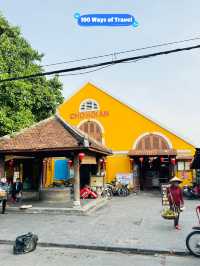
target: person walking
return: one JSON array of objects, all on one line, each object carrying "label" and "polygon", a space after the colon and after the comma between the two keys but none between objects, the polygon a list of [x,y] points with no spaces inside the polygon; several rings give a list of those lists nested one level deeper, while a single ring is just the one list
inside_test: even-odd
[{"label": "person walking", "polygon": [[19,202],[21,199],[22,195],[23,185],[19,177],[18,179],[17,177],[16,182],[13,183],[12,190],[12,198],[14,202]]},{"label": "person walking", "polygon": [[182,181],[177,177],[173,177],[170,181],[170,186],[167,191],[168,201],[169,199],[170,209],[172,209],[177,214],[174,220],[174,225],[175,229],[179,230],[181,229],[179,225],[179,218],[181,210],[184,206],[184,203],[182,190],[179,185]]}]

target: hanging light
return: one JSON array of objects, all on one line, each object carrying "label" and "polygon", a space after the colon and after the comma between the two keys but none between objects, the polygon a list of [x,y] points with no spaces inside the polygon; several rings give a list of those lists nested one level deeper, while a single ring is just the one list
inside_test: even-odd
[{"label": "hanging light", "polygon": [[69,167],[71,168],[73,164],[73,161],[70,159],[69,158],[68,163]]},{"label": "hanging light", "polygon": [[139,159],[141,163],[143,162],[144,158],[142,157],[139,158]]},{"label": "hanging light", "polygon": [[79,153],[78,156],[80,161],[82,161],[85,156],[85,153]]},{"label": "hanging light", "polygon": [[162,155],[160,158],[161,163],[162,162],[164,162],[164,157]]},{"label": "hanging light", "polygon": [[99,161],[102,167],[103,166],[105,165],[105,162],[104,158],[100,158],[102,159],[99,159]]},{"label": "hanging light", "polygon": [[14,160],[9,160],[9,163],[8,163],[10,167],[13,167],[14,163]]},{"label": "hanging light", "polygon": [[175,165],[176,163],[176,159],[175,158],[171,158],[171,164]]}]

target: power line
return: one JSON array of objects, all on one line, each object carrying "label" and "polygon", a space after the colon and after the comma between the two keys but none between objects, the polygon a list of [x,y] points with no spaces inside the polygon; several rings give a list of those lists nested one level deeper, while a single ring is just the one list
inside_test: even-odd
[{"label": "power line", "polygon": [[[140,48],[131,49],[117,52],[109,53],[107,54],[90,57],[83,58],[70,60],[66,61],[64,61],[48,64],[39,66],[41,67],[45,67],[58,65],[72,63],[78,62],[85,61],[89,60],[94,59],[102,58],[111,56],[116,55],[116,56],[122,54],[138,51],[155,48],[160,47],[177,44],[193,41],[200,40],[200,37],[195,37],[193,38],[185,39],[177,41],[167,42],[162,43],[154,45],[142,47]],[[9,73],[7,72],[0,72],[0,74]]]},{"label": "power line", "polygon": [[[195,37],[193,38],[185,39],[177,41],[170,42],[166,42],[154,45],[142,47],[140,48],[131,49],[123,51],[115,52],[102,55],[77,59],[69,60],[70,61],[65,61],[54,63],[44,65],[40,65],[40,67],[46,67],[59,65],[73,63],[90,60],[95,59],[103,58],[115,55],[116,56],[122,54],[134,52],[144,50],[161,47],[177,44],[194,41],[199,40],[200,40],[200,37]],[[0,72],[0,74],[10,74],[12,73],[6,72]]]},{"label": "power line", "polygon": [[0,83],[8,81],[20,80],[29,78],[33,78],[38,77],[45,76],[62,73],[78,71],[79,70],[89,69],[92,68],[101,67],[114,64],[118,64],[135,60],[148,58],[158,56],[165,55],[178,52],[191,50],[200,48],[200,45],[195,45],[197,46],[192,46],[170,50],[160,51],[162,52],[152,53],[148,54],[139,56],[131,57],[120,59],[103,62],[93,64],[70,68],[57,70],[39,73],[37,73],[25,76],[14,77],[1,80],[0,79]]},{"label": "power line", "polygon": [[196,37],[194,38],[186,39],[177,41],[169,42],[167,42],[155,45],[147,46],[139,48],[132,49],[123,51],[115,52],[102,55],[90,57],[83,58],[66,61],[65,61],[54,63],[43,65],[41,65],[41,67],[45,67],[58,65],[72,63],[84,61],[106,57],[107,57],[111,56],[116,55],[116,56],[122,54],[129,53],[133,52],[138,51],[149,49],[166,46],[183,43],[198,40],[200,40],[200,37]]},{"label": "power line", "polygon": [[[83,72],[68,74],[64,74],[60,75],[59,73],[59,77],[67,76],[71,76],[82,75],[95,72],[99,71],[108,67],[110,67],[114,66],[114,64],[110,64],[110,65],[105,66],[97,68],[98,69]],[[131,63],[135,62],[135,63],[139,61],[143,60],[145,59],[137,59],[139,60],[134,60],[127,62],[121,62],[124,63]]]},{"label": "power line", "polygon": [[109,64],[111,65],[105,65],[107,66],[100,67],[96,69],[88,71],[76,73],[72,74],[74,73],[70,74],[65,74],[59,75],[59,77],[68,76],[85,75],[83,74],[86,74],[91,73],[102,70],[103,69],[113,66],[113,64]]}]

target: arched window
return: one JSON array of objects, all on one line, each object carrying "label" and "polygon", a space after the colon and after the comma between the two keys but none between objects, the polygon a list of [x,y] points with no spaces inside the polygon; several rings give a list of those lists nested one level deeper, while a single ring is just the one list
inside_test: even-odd
[{"label": "arched window", "polygon": [[91,99],[87,99],[83,101],[80,105],[79,111],[82,112],[95,111],[99,110],[99,105],[95,100]]},{"label": "arched window", "polygon": [[97,123],[98,122],[92,121],[87,121],[82,124],[81,124],[79,128],[93,138],[99,142],[103,143],[102,142],[102,131],[100,127]]},{"label": "arched window", "polygon": [[152,150],[157,149],[161,150],[170,149],[169,145],[165,139],[163,139],[165,138],[156,134],[148,134],[140,139],[138,143],[137,141],[136,148],[136,149],[141,150]]}]

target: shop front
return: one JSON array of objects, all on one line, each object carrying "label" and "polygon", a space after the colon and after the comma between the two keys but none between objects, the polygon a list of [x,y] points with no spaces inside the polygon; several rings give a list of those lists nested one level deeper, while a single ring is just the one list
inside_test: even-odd
[{"label": "shop front", "polygon": [[175,171],[175,167],[174,163],[175,161],[175,157],[159,155],[149,156],[144,155],[139,157],[137,156],[131,156],[133,165],[133,177],[138,180],[138,184],[141,190],[147,190],[156,189],[160,188],[162,184],[164,184],[168,183],[170,179],[174,176]]}]

